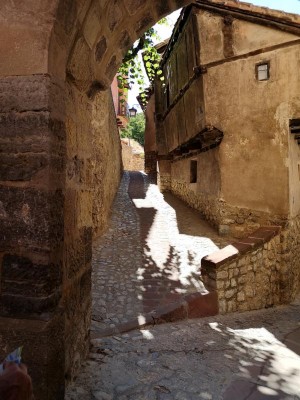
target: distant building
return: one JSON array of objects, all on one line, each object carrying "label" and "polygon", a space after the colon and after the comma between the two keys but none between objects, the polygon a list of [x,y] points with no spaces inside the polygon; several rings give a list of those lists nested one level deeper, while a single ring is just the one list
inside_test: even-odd
[{"label": "distant building", "polygon": [[161,63],[165,79],[164,83],[156,81],[154,94],[150,97],[146,113],[148,120],[146,129],[145,150],[146,171],[154,170],[157,160],[160,183],[163,190],[170,190],[198,210],[222,232],[240,236],[264,224],[284,225],[300,214],[300,17],[239,2],[202,1],[197,1],[182,11]]},{"label": "distant building", "polygon": [[114,105],[115,110],[116,114],[118,128],[120,129],[124,129],[127,125],[129,121],[128,93],[118,87],[118,80],[117,75],[116,75],[111,85],[111,88]]}]

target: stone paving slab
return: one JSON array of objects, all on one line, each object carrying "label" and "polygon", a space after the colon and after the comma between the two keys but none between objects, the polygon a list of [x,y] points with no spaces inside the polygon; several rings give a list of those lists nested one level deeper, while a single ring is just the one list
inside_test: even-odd
[{"label": "stone paving slab", "polygon": [[113,206],[109,229],[94,246],[93,257],[93,271],[92,288],[93,300],[92,337],[105,336],[135,328],[150,322],[155,318],[168,321],[189,316],[212,315],[216,313],[216,304],[208,304],[205,297],[198,296],[198,315],[194,311],[189,314],[188,305],[186,314],[180,310],[191,299],[190,295],[207,293],[200,279],[200,268],[201,258],[228,244],[228,239],[219,236],[198,213],[170,194],[162,195],[156,185],[150,183],[146,175],[139,172],[125,172]]},{"label": "stone paving slab", "polygon": [[294,304],[270,309],[203,318],[158,325],[107,338],[93,340],[89,359],[85,364],[80,375],[75,382],[67,388],[65,400],[225,400],[271,400],[275,399],[288,400],[300,400],[300,356],[289,347],[289,341],[299,343],[300,315],[300,298]]}]

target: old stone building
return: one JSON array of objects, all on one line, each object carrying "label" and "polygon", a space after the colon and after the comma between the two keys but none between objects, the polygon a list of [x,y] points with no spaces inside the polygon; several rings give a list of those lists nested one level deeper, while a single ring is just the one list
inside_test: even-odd
[{"label": "old stone building", "polygon": [[[121,172],[121,149],[119,136],[115,124],[115,116],[111,94],[108,89],[127,50],[146,30],[162,17],[179,8],[189,4],[191,0],[30,0],[18,1],[2,0],[0,4],[0,145],[1,149],[0,190],[0,358],[18,346],[23,345],[23,355],[31,374],[37,399],[63,399],[65,383],[72,379],[88,352],[91,308],[91,258],[93,237],[100,235],[105,228],[111,204],[117,189]],[[281,235],[281,254],[284,258],[285,292],[293,294],[299,277],[299,221],[296,195],[292,197],[284,182],[298,176],[297,165],[292,174],[289,160],[282,186],[284,201],[280,210],[289,224]],[[271,12],[265,13],[285,30],[277,31],[290,37],[299,35],[297,19],[291,16]],[[277,147],[286,155],[287,141],[295,154],[299,150],[290,133],[274,136],[274,151],[278,157],[271,160],[272,152],[265,152],[271,164],[279,159]],[[294,64],[289,44],[281,49],[291,56],[284,63],[287,72]],[[285,127],[287,102],[278,110],[278,119]],[[210,111],[212,126],[218,127],[212,115],[223,110],[219,107]],[[297,69],[291,76],[294,86],[289,92],[296,93]],[[261,176],[269,171],[264,168],[252,170],[254,176]],[[258,33],[251,30],[245,31],[245,39],[251,40]],[[288,113],[288,119],[297,121],[298,116],[295,108]],[[239,121],[238,128],[251,121],[243,116]],[[274,51],[278,50],[285,40],[278,37]],[[283,96],[289,96],[284,83],[279,88]],[[230,43],[230,24],[223,30]],[[279,161],[278,178],[282,179],[283,169]],[[264,152],[264,141],[255,146]],[[216,62],[207,54],[205,63]],[[227,94],[228,87],[221,86],[223,94]],[[237,5],[236,1],[226,1],[227,5]],[[269,125],[268,135],[276,133]],[[226,143],[226,132],[223,126],[224,137],[222,145]],[[289,214],[287,202],[294,214]],[[245,14],[251,7],[245,5]],[[232,112],[237,115],[235,103]],[[275,95],[270,91],[270,99]]]},{"label": "old stone building", "polygon": [[162,61],[165,83],[156,85],[157,147],[162,184],[197,209],[222,232],[240,237],[264,224],[283,225],[300,215],[300,149],[299,145],[300,105],[299,97],[300,87],[299,72],[300,50],[300,17],[277,13],[273,15],[267,10],[257,7],[250,8],[244,5],[213,4],[209,2],[197,1],[182,12]]},{"label": "old stone building", "polygon": [[154,172],[158,160],[158,180],[162,191],[171,191],[195,208],[222,233],[237,237],[238,241],[202,259],[202,276],[209,291],[217,291],[219,312],[250,310],[288,302],[294,298],[300,287],[300,142],[300,82],[299,78],[300,46],[300,17],[236,2],[224,2],[196,1],[182,12],[161,62],[165,80],[162,84],[158,79],[153,92],[150,96],[146,111],[147,118],[145,156],[147,172]]}]

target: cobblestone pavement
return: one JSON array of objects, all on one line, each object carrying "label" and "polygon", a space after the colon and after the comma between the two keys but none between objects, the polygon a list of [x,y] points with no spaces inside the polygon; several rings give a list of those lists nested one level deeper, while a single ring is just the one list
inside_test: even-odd
[{"label": "cobblestone pavement", "polygon": [[169,304],[190,293],[199,292],[204,293],[205,289],[200,279],[200,261],[202,257],[228,244],[228,240],[218,236],[214,230],[201,218],[198,213],[170,194],[162,195],[159,191],[157,186],[149,183],[146,175],[138,172],[125,172],[113,206],[110,227],[103,237],[95,244],[93,254],[93,286],[92,290],[93,304],[92,330],[94,334],[105,335],[113,329],[132,321],[137,321],[143,323],[145,315],[160,306]]},{"label": "cobblestone pavement", "polygon": [[153,326],[112,337],[93,340],[89,359],[85,364],[80,375],[74,383],[68,387],[65,400],[215,400],[300,400],[300,300],[292,304],[271,309],[189,320]]}]

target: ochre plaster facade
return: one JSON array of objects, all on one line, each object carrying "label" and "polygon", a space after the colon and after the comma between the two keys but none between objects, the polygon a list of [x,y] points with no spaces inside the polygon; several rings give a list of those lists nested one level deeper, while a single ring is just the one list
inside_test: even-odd
[{"label": "ochre plaster facade", "polygon": [[[233,4],[229,5],[203,3],[199,0],[191,10],[186,10],[174,32],[162,63],[166,80],[163,85],[156,83],[157,144],[158,158],[165,164],[168,157],[170,164],[170,189],[200,211],[222,232],[227,232],[239,237],[264,224],[285,225],[290,218],[299,215],[300,190],[299,167],[300,148],[290,131],[289,123],[300,115],[300,85],[299,74],[300,44],[300,18],[286,21],[285,14],[272,18],[264,9]],[[257,65],[267,62],[270,69],[268,80],[258,81],[256,74]],[[197,162],[197,182],[191,182],[191,161]],[[215,131],[216,140],[208,143],[204,136]]]},{"label": "ochre plaster facade", "polygon": [[[204,280],[209,290],[217,292],[219,312],[245,311],[288,302],[294,299],[300,287],[300,232],[299,228],[300,210],[300,97],[300,17],[277,12],[236,2],[212,2],[194,1],[193,6],[183,11],[177,23],[161,63],[165,78],[163,84],[157,80],[151,102],[155,99],[156,134],[155,147],[158,163],[158,181],[162,191],[171,191],[195,208],[222,233],[237,237],[240,241],[202,260]],[[258,80],[258,65],[267,65],[269,70],[265,80]],[[259,235],[273,230],[275,236],[268,245]],[[152,141],[153,132],[148,131]]]}]

